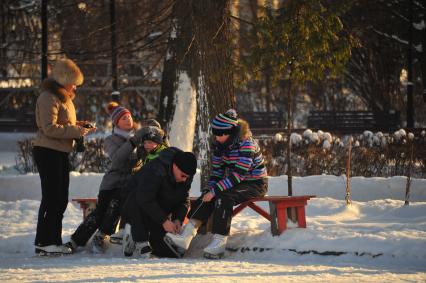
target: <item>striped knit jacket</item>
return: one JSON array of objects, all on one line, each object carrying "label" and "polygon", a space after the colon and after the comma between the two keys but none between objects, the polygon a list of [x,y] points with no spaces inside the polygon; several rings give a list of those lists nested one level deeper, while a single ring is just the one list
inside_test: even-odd
[{"label": "striped knit jacket", "polygon": [[219,150],[217,145],[212,158],[212,172],[208,183],[210,191],[217,195],[224,191],[231,189],[242,181],[249,181],[260,180],[267,177],[267,172],[262,154],[258,145],[251,136],[246,138],[236,138],[233,143],[223,150]]}]

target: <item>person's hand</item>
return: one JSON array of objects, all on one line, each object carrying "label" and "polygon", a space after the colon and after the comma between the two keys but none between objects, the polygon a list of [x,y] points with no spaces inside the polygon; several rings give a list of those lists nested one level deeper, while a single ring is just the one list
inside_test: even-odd
[{"label": "person's hand", "polygon": [[206,193],[203,197],[203,202],[209,202],[214,198],[214,194],[211,192]]},{"label": "person's hand", "polygon": [[131,139],[133,140],[134,144],[138,146],[139,145],[142,143],[142,138],[148,133],[149,129],[148,127],[142,127],[136,131],[134,135]]},{"label": "person's hand", "polygon": [[177,232],[175,223],[171,222],[173,221],[167,220],[162,224],[162,225],[165,231],[171,233],[176,234]]},{"label": "person's hand", "polygon": [[80,134],[81,138],[83,136],[85,136],[90,133],[93,129],[86,128],[82,127],[80,127]]},{"label": "person's hand", "polygon": [[175,224],[177,233],[179,233],[180,235],[182,228],[182,226],[180,220],[177,219],[172,222]]},{"label": "person's hand", "polygon": [[84,125],[89,124],[90,124],[90,121],[84,120],[80,121],[76,121],[76,125],[79,126],[83,127]]}]

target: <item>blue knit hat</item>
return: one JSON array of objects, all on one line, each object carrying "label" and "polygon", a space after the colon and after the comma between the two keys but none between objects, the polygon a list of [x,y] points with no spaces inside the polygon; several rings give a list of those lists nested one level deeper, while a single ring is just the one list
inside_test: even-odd
[{"label": "blue knit hat", "polygon": [[230,109],[228,110],[223,114],[219,114],[214,118],[212,120],[211,125],[213,134],[217,136],[226,135],[230,135],[234,130],[238,124],[238,120],[237,113],[234,109]]}]

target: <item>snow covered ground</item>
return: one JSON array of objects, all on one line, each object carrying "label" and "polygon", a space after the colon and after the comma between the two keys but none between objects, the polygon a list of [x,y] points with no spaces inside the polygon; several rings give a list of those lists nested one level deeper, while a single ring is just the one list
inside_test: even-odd
[{"label": "snow covered ground", "polygon": [[[40,196],[40,185],[38,175],[15,175],[9,167],[14,163],[13,153],[4,150],[0,157],[0,282],[54,281],[93,282],[134,282],[283,282],[287,281],[326,282],[426,282],[426,179],[413,179],[410,205],[404,207],[405,177],[381,178],[370,178],[356,177],[351,180],[353,204],[348,207],[345,203],[344,177],[326,176],[314,176],[294,179],[294,194],[314,194],[318,197],[309,201],[307,208],[307,229],[291,228],[278,237],[273,237],[270,232],[270,224],[263,218],[247,208],[234,218],[226,258],[218,261],[206,260],[202,258],[201,250],[208,242],[210,235],[197,236],[187,257],[183,259],[153,259],[143,260],[123,258],[117,245],[110,245],[105,255],[91,254],[87,248],[74,255],[54,258],[41,258],[34,255],[33,243]],[[72,173],[70,189],[71,197],[96,196],[102,175]],[[77,204],[70,203],[64,217],[63,238],[65,242],[81,221],[82,213]],[[270,178],[270,195],[286,195],[286,176]],[[198,195],[199,182],[197,177],[191,194]]]}]

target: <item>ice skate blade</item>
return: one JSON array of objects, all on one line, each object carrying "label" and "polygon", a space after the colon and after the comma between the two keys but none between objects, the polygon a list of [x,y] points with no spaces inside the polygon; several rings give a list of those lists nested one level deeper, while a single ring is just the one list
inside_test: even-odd
[{"label": "ice skate blade", "polygon": [[35,248],[35,256],[40,257],[58,257],[67,255],[71,255],[69,254],[58,252],[47,252],[43,250]]},{"label": "ice skate blade", "polygon": [[186,251],[181,248],[176,246],[171,238],[166,235],[165,237],[164,235],[164,241],[166,244],[170,249],[178,258],[182,258]]},{"label": "ice skate blade", "polygon": [[212,259],[216,260],[221,259],[224,257],[224,253],[215,254],[207,253],[205,251],[204,256],[204,258],[208,259]]},{"label": "ice skate blade", "polygon": [[123,239],[121,238],[110,238],[110,242],[111,244],[122,245]]}]

